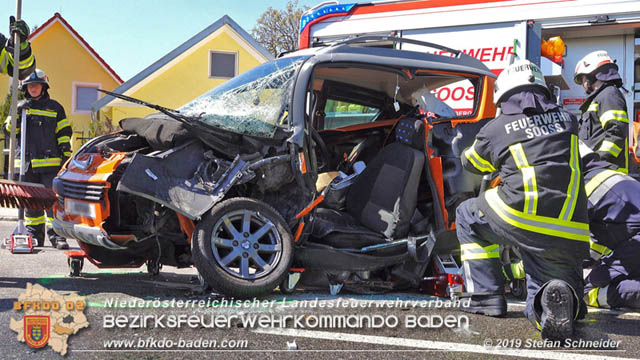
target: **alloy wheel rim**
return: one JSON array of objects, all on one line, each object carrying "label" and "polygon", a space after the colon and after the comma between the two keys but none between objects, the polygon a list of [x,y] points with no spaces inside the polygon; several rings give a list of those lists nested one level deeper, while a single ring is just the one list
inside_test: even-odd
[{"label": "alloy wheel rim", "polygon": [[241,279],[257,279],[268,275],[276,266],[280,260],[282,251],[282,241],[275,225],[272,221],[257,212],[244,209],[225,214],[214,226],[211,235],[211,249],[218,265],[231,275]]}]

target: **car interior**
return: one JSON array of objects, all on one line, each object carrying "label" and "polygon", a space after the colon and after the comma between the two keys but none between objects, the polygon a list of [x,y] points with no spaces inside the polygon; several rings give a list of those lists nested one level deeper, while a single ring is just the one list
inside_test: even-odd
[{"label": "car interior", "polygon": [[[328,155],[318,155],[318,170],[320,174],[316,186],[320,190],[341,178],[339,174],[352,174],[355,162],[364,162],[367,166],[346,191],[342,190],[342,202],[321,205],[317,211],[310,242],[360,253],[375,254],[381,252],[388,253],[399,241],[406,252],[406,237],[424,234],[428,231],[427,224],[433,223],[433,197],[429,182],[424,122],[415,118],[421,110],[425,113],[431,110],[419,108],[414,94],[421,89],[432,90],[454,83],[468,80],[460,75],[353,64],[332,64],[317,67],[314,72],[311,123],[326,145]],[[432,113],[432,119],[445,123],[447,117]]]}]

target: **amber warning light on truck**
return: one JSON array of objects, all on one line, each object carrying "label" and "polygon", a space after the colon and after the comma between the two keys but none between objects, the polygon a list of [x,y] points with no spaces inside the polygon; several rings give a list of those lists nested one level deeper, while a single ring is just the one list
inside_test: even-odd
[{"label": "amber warning light on truck", "polygon": [[542,39],[541,44],[541,55],[545,57],[554,62],[561,64],[564,63],[562,59],[565,55],[566,46],[562,38],[558,36],[552,37],[547,40]]}]

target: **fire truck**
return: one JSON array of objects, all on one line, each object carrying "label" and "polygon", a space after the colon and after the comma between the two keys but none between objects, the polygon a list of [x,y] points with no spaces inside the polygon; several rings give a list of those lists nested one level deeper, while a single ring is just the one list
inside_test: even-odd
[{"label": "fire truck", "polygon": [[[347,39],[360,38],[365,39],[373,35],[389,37],[387,42],[373,41],[368,46],[378,46],[448,55],[444,49],[428,49],[405,42],[394,41],[393,38],[404,38],[439,44],[465,53],[482,61],[496,76],[514,60],[525,58],[539,65],[559,104],[579,117],[580,107],[586,97],[582,86],[574,83],[573,78],[575,66],[584,55],[596,50],[606,50],[617,63],[623,82],[629,117],[635,120],[630,129],[630,159],[635,159],[630,166],[631,175],[638,177],[638,137],[640,121],[640,1],[625,0],[414,0],[397,0],[362,3],[344,3],[336,1],[326,1],[306,11],[300,19],[299,49],[327,46]],[[473,108],[474,86],[466,80],[433,90],[433,94],[456,111],[458,116],[463,117]],[[456,287],[447,277],[461,272],[453,255],[437,254],[431,264],[431,276],[427,275],[427,291],[440,295],[443,287]],[[525,282],[511,282],[511,291],[518,297],[526,296]],[[508,262],[514,248],[503,252],[503,260]],[[551,46],[556,50],[554,55],[544,46]]]},{"label": "fire truck", "polygon": [[[354,3],[324,2],[307,11],[301,18],[299,44],[300,49],[327,45],[344,39],[369,35],[387,35],[430,42],[460,50],[484,62],[494,73],[499,74],[509,63],[513,54],[517,58],[525,58],[541,66],[547,81],[557,96],[559,102],[568,110],[577,114],[585,96],[583,88],[573,82],[573,71],[578,60],[591,51],[605,49],[617,63],[623,79],[630,118],[640,121],[640,1],[626,0],[543,0],[532,1],[514,0],[397,0]],[[472,86],[459,85],[440,88],[436,95],[460,113],[470,107]],[[541,41],[558,36],[563,39],[566,49],[560,62],[553,62],[541,56]],[[406,49],[411,48],[410,44],[389,42],[386,46]],[[434,49],[434,53],[443,54],[444,50]]]}]

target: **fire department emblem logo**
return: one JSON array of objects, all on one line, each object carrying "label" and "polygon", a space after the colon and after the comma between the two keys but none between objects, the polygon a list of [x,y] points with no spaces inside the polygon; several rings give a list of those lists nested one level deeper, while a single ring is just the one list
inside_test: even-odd
[{"label": "fire department emblem logo", "polygon": [[50,316],[45,316],[27,315],[23,317],[25,333],[24,334],[25,342],[30,346],[34,348],[40,348],[45,346],[48,342],[50,334]]}]

